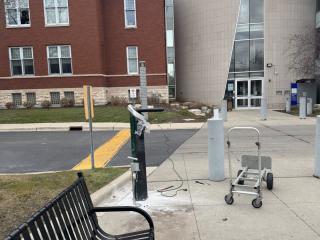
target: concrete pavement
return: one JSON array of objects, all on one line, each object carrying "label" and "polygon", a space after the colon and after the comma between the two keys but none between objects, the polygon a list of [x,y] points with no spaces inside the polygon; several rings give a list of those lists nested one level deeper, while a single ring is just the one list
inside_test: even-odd
[{"label": "concrete pavement", "polygon": [[[252,197],[242,196],[235,196],[235,203],[231,206],[225,205],[224,196],[228,191],[229,185],[229,180],[217,183],[208,180],[207,139],[207,128],[203,128],[183,144],[159,167],[149,176],[149,200],[138,204],[152,215],[156,230],[156,239],[179,239],[187,240],[195,239],[208,240],[269,239],[320,240],[320,180],[312,177],[313,173],[315,119],[301,120],[294,116],[269,111],[269,121],[260,121],[259,111],[237,111],[229,113],[228,121],[225,125],[225,130],[234,126],[255,126],[262,132],[262,149],[263,155],[271,156],[273,160],[273,170],[275,178],[274,188],[271,192],[264,188],[263,208],[255,210],[251,205]],[[140,229],[144,226],[142,219],[132,215],[121,215],[116,217],[109,214],[100,214],[99,219],[104,228],[114,233],[121,228],[122,232]],[[234,172],[235,174],[240,164],[238,160],[241,154],[255,153],[255,140],[251,133],[233,134],[232,147]],[[105,199],[100,205],[132,205],[131,183],[112,193],[112,198]],[[165,194],[173,196],[162,196],[157,190],[170,186],[178,186],[183,183],[181,190],[174,196],[175,191]],[[225,171],[228,178],[228,162],[225,158]],[[182,182],[174,171],[173,166],[182,178]]]}]

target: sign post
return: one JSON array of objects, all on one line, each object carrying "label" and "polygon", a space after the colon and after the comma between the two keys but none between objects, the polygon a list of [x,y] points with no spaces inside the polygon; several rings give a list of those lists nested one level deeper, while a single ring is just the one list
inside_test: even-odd
[{"label": "sign post", "polygon": [[93,133],[92,126],[92,121],[94,117],[94,109],[92,95],[92,86],[88,86],[86,85],[82,88],[84,88],[84,103],[85,117],[88,122],[89,122],[90,140],[90,146],[91,162],[91,166],[93,170],[95,168],[94,153]]}]

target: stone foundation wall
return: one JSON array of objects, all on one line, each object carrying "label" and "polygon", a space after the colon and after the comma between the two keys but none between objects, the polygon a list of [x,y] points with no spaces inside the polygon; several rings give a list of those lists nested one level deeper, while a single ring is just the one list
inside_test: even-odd
[{"label": "stone foundation wall", "polygon": [[[60,92],[60,99],[65,98],[64,92],[74,92],[75,102],[75,106],[81,106],[83,103],[83,88],[59,88],[57,89],[30,89],[8,90],[0,90],[0,108],[5,108],[5,104],[13,101],[12,96],[13,93],[21,93],[22,99],[22,104],[27,101],[26,93],[36,93],[36,107],[40,107],[42,102],[46,100],[51,101],[50,92]],[[128,90],[131,88],[135,88],[140,89],[137,87],[116,87],[112,88],[100,87],[93,87],[93,97],[96,105],[104,105],[110,102],[112,96],[116,96],[128,99]],[[148,95],[157,94],[163,102],[168,102],[169,97],[168,90],[168,86],[149,86],[148,89]]]}]

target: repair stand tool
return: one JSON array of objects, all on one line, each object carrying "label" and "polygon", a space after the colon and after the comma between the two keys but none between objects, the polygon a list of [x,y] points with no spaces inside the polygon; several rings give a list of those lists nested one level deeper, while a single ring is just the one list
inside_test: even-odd
[{"label": "repair stand tool", "polygon": [[146,132],[150,132],[150,125],[145,118],[141,113],[150,112],[161,112],[165,110],[161,109],[134,109],[132,105],[128,105],[128,109],[130,113],[131,140],[131,150],[132,158],[137,159],[135,163],[138,163],[139,169],[136,173],[136,177],[134,189],[134,195],[135,201],[143,201],[147,200],[148,196],[147,183],[146,169],[145,148],[144,134],[146,130]]}]

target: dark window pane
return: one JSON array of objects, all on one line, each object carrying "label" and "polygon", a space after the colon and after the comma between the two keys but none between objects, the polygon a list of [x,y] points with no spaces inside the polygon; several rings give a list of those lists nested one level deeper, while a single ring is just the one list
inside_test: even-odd
[{"label": "dark window pane", "polygon": [[60,74],[59,59],[57,58],[53,58],[55,59],[49,59],[49,62],[50,74]]},{"label": "dark window pane", "polygon": [[263,71],[264,69],[264,40],[252,40],[254,41],[250,41],[250,71]]},{"label": "dark window pane", "polygon": [[259,23],[264,22],[264,0],[250,0],[250,23]]},{"label": "dark window pane", "polygon": [[236,40],[249,39],[250,35],[249,37],[249,24],[245,25],[238,25],[237,27]]},{"label": "dark window pane", "polygon": [[21,93],[13,93],[12,96],[12,102],[13,102],[15,106],[21,106],[22,104],[22,97]]},{"label": "dark window pane", "polygon": [[26,93],[27,99],[27,103],[34,104],[35,106],[36,102],[36,93]]},{"label": "dark window pane", "polygon": [[264,25],[263,23],[261,24],[251,24],[250,27],[250,37],[251,39],[260,38],[264,38]]},{"label": "dark window pane", "polygon": [[174,63],[175,57],[175,49],[172,47],[168,47],[167,50],[168,58],[168,62],[170,63]]},{"label": "dark window pane", "polygon": [[320,0],[317,0],[317,12],[319,12],[320,10]]},{"label": "dark window pane", "polygon": [[169,88],[169,98],[175,98],[175,88]]},{"label": "dark window pane", "polygon": [[60,103],[60,93],[58,92],[51,92],[50,95],[51,99],[51,103],[55,105],[61,104]]},{"label": "dark window pane", "polygon": [[231,61],[230,65],[229,72],[235,72],[235,55],[234,46],[233,49],[233,53],[232,51]]},{"label": "dark window pane", "polygon": [[7,10],[8,20],[8,24],[11,25],[16,25],[18,24],[17,15],[17,10],[15,9],[9,9]]},{"label": "dark window pane", "polygon": [[264,72],[263,71],[261,72],[252,72],[250,73],[250,77],[264,77]]},{"label": "dark window pane", "polygon": [[21,61],[19,60],[12,60],[12,74],[15,75],[22,75],[22,70]]},{"label": "dark window pane", "polygon": [[236,73],[235,75],[235,78],[249,78],[249,72],[244,72],[240,73]]},{"label": "dark window pane", "polygon": [[67,73],[72,73],[71,61],[70,57],[69,59],[61,59],[62,67],[62,73],[66,74]]},{"label": "dark window pane", "polygon": [[237,96],[240,97],[247,97],[248,95],[249,84],[248,81],[238,81],[237,84]]},{"label": "dark window pane", "polygon": [[21,24],[29,24],[29,10],[27,9],[21,9],[20,12],[20,16]]},{"label": "dark window pane", "polygon": [[261,99],[251,99],[251,107],[261,107]]},{"label": "dark window pane", "polygon": [[250,41],[236,41],[235,44],[235,72],[240,72],[249,71],[249,47]]},{"label": "dark window pane", "polygon": [[251,83],[251,96],[262,96],[262,81],[260,80],[252,80]]},{"label": "dark window pane", "polygon": [[248,99],[238,99],[237,102],[237,106],[240,107],[248,107]]},{"label": "dark window pane", "polygon": [[24,71],[26,75],[33,75],[34,73],[34,71],[33,60],[29,59],[31,60],[24,60]]},{"label": "dark window pane", "polygon": [[245,24],[249,23],[249,0],[242,0],[241,3],[240,13],[239,18],[238,24]]}]

